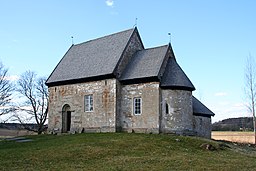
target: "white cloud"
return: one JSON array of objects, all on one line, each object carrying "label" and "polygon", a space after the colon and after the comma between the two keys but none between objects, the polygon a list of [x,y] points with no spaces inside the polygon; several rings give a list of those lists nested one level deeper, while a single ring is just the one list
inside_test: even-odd
[{"label": "white cloud", "polygon": [[225,92],[218,92],[213,95],[215,96],[219,96],[217,97],[223,96],[227,96],[227,93]]},{"label": "white cloud", "polygon": [[107,6],[112,7],[113,7],[114,3],[114,1],[112,0],[107,0],[105,1]]},{"label": "white cloud", "polygon": [[250,115],[247,110],[245,104],[242,102],[221,102],[217,103],[209,105],[209,107],[215,114],[215,115],[212,119],[213,123],[217,121],[218,121],[229,118],[243,117],[247,117],[250,116]]}]

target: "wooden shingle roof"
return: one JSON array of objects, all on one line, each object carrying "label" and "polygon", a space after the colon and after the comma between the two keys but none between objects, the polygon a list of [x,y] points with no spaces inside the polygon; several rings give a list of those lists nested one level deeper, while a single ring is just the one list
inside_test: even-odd
[{"label": "wooden shingle roof", "polygon": [[[118,66],[121,58],[134,32],[138,34],[137,28],[130,29],[120,32],[89,41],[76,45],[72,45],[56,67],[46,82],[48,86],[65,84],[77,82],[83,82],[103,79],[108,78],[118,78],[115,74],[115,70]],[[136,81],[156,81],[160,82],[161,88],[170,89],[183,89],[192,91],[196,89],[178,64],[176,60],[170,44],[153,48],[139,50],[133,54],[118,79],[122,82],[136,83]]]},{"label": "wooden shingle roof", "polygon": [[140,79],[153,78],[153,77],[157,78],[158,76],[159,71],[161,67],[165,57],[168,49],[168,45],[164,45],[166,46],[163,46],[152,48],[141,50],[135,53],[132,59],[124,71],[120,79],[120,81],[127,81],[131,80]]},{"label": "wooden shingle roof", "polygon": [[113,74],[113,73],[124,50],[132,34],[136,28],[135,29],[131,29],[120,32],[103,37],[76,45],[72,45],[70,48],[56,67],[46,82],[47,85],[56,84],[56,83],[60,84],[69,81],[73,80],[77,80],[96,77]]},{"label": "wooden shingle roof", "polygon": [[163,88],[168,89],[183,89],[192,91],[196,89],[195,88],[194,86],[187,76],[178,64],[174,56],[170,57],[167,63],[164,74],[162,78],[160,86]]},{"label": "wooden shingle roof", "polygon": [[202,103],[196,98],[193,95],[192,97],[192,101],[193,111],[193,115],[202,116],[210,117],[216,115],[210,110]]}]

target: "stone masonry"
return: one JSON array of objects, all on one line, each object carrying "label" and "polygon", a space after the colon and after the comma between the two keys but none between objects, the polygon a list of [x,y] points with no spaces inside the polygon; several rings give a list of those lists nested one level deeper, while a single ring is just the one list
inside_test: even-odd
[{"label": "stone masonry", "polygon": [[[162,108],[161,127],[161,131],[165,133],[174,133],[181,134],[186,133],[193,132],[193,126],[192,122],[193,118],[192,103],[192,94],[190,91],[180,90],[162,90]],[[167,107],[169,111],[165,111]]]},{"label": "stone masonry", "polygon": [[83,43],[71,46],[52,73],[46,82],[49,89],[49,110],[48,129],[49,133],[106,132],[119,132],[152,133],[172,133],[184,135],[194,135],[207,138],[211,138],[211,118],[214,114],[191,94],[196,89],[178,64],[174,55],[171,44],[152,48],[145,49],[136,26],[135,28],[116,33]]},{"label": "stone masonry", "polygon": [[[106,80],[90,82],[83,84],[75,84],[59,86],[49,88],[50,99],[49,100],[50,104],[49,107],[50,111],[49,116],[49,130],[55,130],[61,132],[63,123],[62,122],[62,116],[66,114],[62,107],[69,104],[71,113],[71,131],[81,132],[83,128],[83,130],[87,132],[115,132],[116,116],[116,79],[108,79]],[[92,93],[94,100],[94,112],[86,112],[84,105],[84,96]]]},{"label": "stone masonry", "polygon": [[[121,123],[120,127],[122,128],[122,131],[132,132],[149,133],[158,133],[159,131],[159,98],[155,98],[160,96],[159,95],[159,83],[155,82],[151,82],[153,83],[138,84],[126,85],[122,86],[121,99],[121,112],[120,117]],[[133,99],[136,97],[140,97],[142,100],[142,113],[139,115],[134,115],[133,112]]]}]

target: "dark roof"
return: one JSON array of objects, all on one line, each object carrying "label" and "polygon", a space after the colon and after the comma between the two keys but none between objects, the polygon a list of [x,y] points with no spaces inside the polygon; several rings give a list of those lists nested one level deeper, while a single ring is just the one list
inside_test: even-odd
[{"label": "dark roof", "polygon": [[46,83],[47,85],[58,82],[63,82],[69,80],[77,80],[85,78],[96,77],[100,77],[98,76],[113,74],[113,73],[124,50],[132,34],[136,28],[135,29],[131,29],[113,34],[93,40],[79,44],[70,46],[71,47],[56,67],[48,79]]},{"label": "dark roof", "polygon": [[196,89],[195,88],[192,83],[181,68],[178,64],[174,56],[171,56],[168,61],[166,67],[165,71],[162,78],[160,86],[163,88],[174,89],[183,89],[192,91]]},{"label": "dark roof", "polygon": [[212,116],[216,115],[203,104],[197,99],[193,96],[192,95],[192,99],[193,113],[194,115],[203,116],[209,117]]},{"label": "dark roof", "polygon": [[164,45],[166,46],[162,46],[148,49],[141,50],[135,53],[130,62],[125,69],[120,79],[121,81],[125,81],[129,80],[146,78],[153,77],[157,77],[162,64],[168,49],[168,45]]}]

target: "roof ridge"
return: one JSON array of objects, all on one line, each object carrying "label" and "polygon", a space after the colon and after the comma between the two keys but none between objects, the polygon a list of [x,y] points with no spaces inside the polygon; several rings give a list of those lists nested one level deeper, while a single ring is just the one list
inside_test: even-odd
[{"label": "roof ridge", "polygon": [[76,44],[74,44],[74,46],[78,46],[84,44],[94,41],[95,41],[106,38],[107,37],[108,37],[119,34],[130,31],[134,30],[136,28],[131,28],[123,31],[117,32],[111,34],[96,38],[83,42]]},{"label": "roof ridge", "polygon": [[167,44],[165,45],[164,45],[153,47],[147,48],[142,50],[148,50],[155,49],[159,48],[168,47],[168,44]]}]

